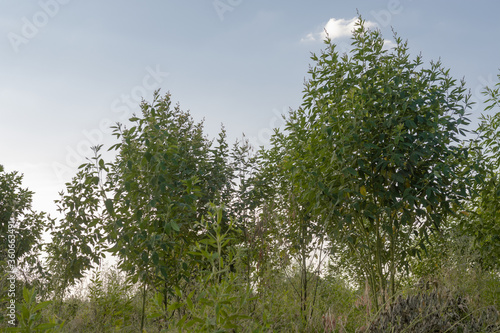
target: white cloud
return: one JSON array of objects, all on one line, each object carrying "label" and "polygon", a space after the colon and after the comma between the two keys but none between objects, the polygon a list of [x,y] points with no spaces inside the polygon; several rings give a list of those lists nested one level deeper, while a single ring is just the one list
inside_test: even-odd
[{"label": "white cloud", "polygon": [[[351,36],[354,29],[355,29],[355,25],[358,20],[358,17],[355,17],[351,19],[347,19],[339,18],[341,19],[332,18],[324,25],[321,31],[307,34],[306,37],[302,38],[300,42],[308,42],[326,39],[327,35],[332,39],[339,39],[349,37]],[[376,27],[378,25],[374,22],[370,21],[365,21],[365,27],[370,28]]]},{"label": "white cloud", "polygon": [[313,33],[310,33],[306,35],[307,36],[303,38],[302,37],[301,42],[311,42],[316,40],[316,39]]},{"label": "white cloud", "polygon": [[398,45],[393,41],[385,39],[384,42],[383,48],[384,50],[388,50],[392,49]]}]

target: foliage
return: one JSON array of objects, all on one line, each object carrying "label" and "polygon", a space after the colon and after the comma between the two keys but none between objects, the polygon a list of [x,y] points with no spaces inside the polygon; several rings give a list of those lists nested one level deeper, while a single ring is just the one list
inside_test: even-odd
[{"label": "foliage", "polygon": [[458,145],[468,123],[465,113],[469,106],[469,96],[465,94],[464,81],[457,85],[440,63],[431,63],[430,69],[419,68],[422,64],[420,55],[410,62],[406,43],[396,36],[396,45],[390,52],[384,49],[384,40],[379,32],[367,30],[361,17],[353,33],[352,49],[348,54],[340,55],[331,40],[326,40],[326,47],[320,56],[311,56],[316,63],[310,70],[312,79],[307,83],[302,108],[291,114],[287,122],[288,140],[299,154],[289,156],[285,161],[298,174],[296,182],[300,187],[304,202],[308,202],[312,212],[325,223],[330,223],[329,234],[337,254],[348,256],[368,281],[375,301],[380,294],[383,304],[386,292],[395,293],[396,275],[407,267],[407,259],[425,250],[429,234],[437,231],[447,215],[453,214],[470,193],[471,174],[464,172],[469,150]]},{"label": "foliage", "polygon": [[[206,219],[202,219],[199,226],[206,231],[205,237],[196,243],[191,253],[201,262],[208,262],[210,269],[203,272],[198,278],[199,290],[193,290],[187,296],[177,287],[175,291],[176,296],[183,301],[173,303],[168,306],[167,310],[172,311],[184,307],[186,312],[176,325],[179,329],[195,332],[228,332],[244,328],[242,319],[251,319],[244,312],[251,299],[251,292],[242,279],[236,274],[230,271],[229,267],[238,257],[237,249],[231,246],[231,234],[234,230],[232,220],[225,231],[222,230],[223,207],[212,206],[213,213],[209,211]],[[155,316],[160,316],[162,308]]]},{"label": "foliage", "polygon": [[[217,141],[218,145],[212,148],[212,143],[203,134],[203,123],[195,124],[188,112],[184,112],[177,106],[172,108],[169,94],[162,98],[156,93],[153,104],[142,104],[143,117],[130,119],[137,124],[129,129],[116,127],[115,134],[122,142],[112,147],[119,152],[116,161],[112,164],[105,165],[102,159],[96,159],[96,168],[109,172],[105,188],[104,202],[109,218],[106,228],[109,241],[114,246],[109,250],[120,258],[120,268],[133,275],[135,281],[140,280],[153,286],[163,293],[173,295],[175,287],[188,283],[195,272],[196,262],[189,250],[205,233],[197,223],[207,212],[207,204],[211,202],[215,204],[231,203],[235,168],[229,161],[229,152],[225,140],[225,132],[222,131]],[[221,218],[222,228],[226,229],[229,218],[236,212],[229,210]]]},{"label": "foliage", "polygon": [[104,235],[102,225],[103,218],[102,207],[98,194],[99,178],[87,166],[82,170],[80,170],[71,182],[66,183],[66,193],[60,192],[61,199],[56,200],[59,212],[65,214],[63,218],[52,224],[51,241],[47,246],[49,256],[47,264],[52,274],[51,287],[62,298],[67,287],[73,284],[84,276],[84,272],[97,265],[104,256],[102,252]]},{"label": "foliage", "polygon": [[93,319],[91,320],[93,329],[100,331],[108,331],[112,328],[116,331],[121,331],[130,326],[130,314],[132,310],[131,304],[132,300],[128,294],[128,290],[133,286],[125,282],[123,278],[119,276],[117,270],[108,270],[103,280],[99,271],[95,272],[93,277],[90,281],[88,288],[90,305]]},{"label": "foliage", "polygon": [[[0,265],[4,273],[15,272],[22,275],[25,283],[37,285],[37,279],[43,280],[47,273],[43,268],[39,257],[43,247],[42,234],[44,230],[49,224],[51,220],[49,216],[43,212],[37,212],[32,209],[33,192],[21,187],[22,183],[23,175],[19,175],[16,171],[10,172],[6,172],[1,164],[0,167]],[[7,276],[2,273],[0,277],[0,291],[3,299],[6,284],[6,280]],[[42,284],[37,286],[41,288]]]},{"label": "foliage", "polygon": [[[4,262],[7,260],[8,248],[8,235],[15,233],[16,236],[14,257],[20,259],[31,251],[35,247],[40,246],[40,240],[46,221],[44,213],[36,213],[31,209],[33,192],[22,188],[22,182],[23,176],[18,174],[18,172],[5,172],[4,167],[0,165],[0,224],[1,228],[0,241],[0,261]],[[9,231],[9,221],[13,230]]]},{"label": "foliage", "polygon": [[48,306],[52,301],[46,301],[37,303],[37,293],[34,287],[30,290],[23,288],[23,303],[18,306],[16,315],[18,323],[17,327],[9,327],[5,330],[9,332],[24,332],[28,333],[35,332],[46,332],[48,333],[60,331],[64,326],[64,322],[58,324],[55,316],[48,322],[41,322],[42,316],[42,310]]},{"label": "foliage", "polygon": [[[235,144],[232,153],[225,141],[226,133],[222,130],[214,145],[203,133],[203,123],[195,123],[188,112],[182,111],[178,105],[173,108],[169,93],[162,97],[155,91],[153,103],[142,103],[142,117],[135,116],[130,119],[134,126],[127,128],[120,124],[114,127],[114,134],[119,141],[109,149],[116,151],[116,160],[106,164],[100,153],[101,146],[94,147],[95,155],[87,164],[82,165],[78,174],[67,186],[67,193],[57,202],[65,217],[53,233],[53,243],[49,248],[50,256],[49,263],[62,282],[61,289],[81,278],[84,271],[99,263],[105,249],[119,258],[119,267],[132,277],[132,283],[142,281],[144,292],[150,286],[163,293],[165,302],[174,294],[175,287],[189,284],[192,277],[196,275],[196,260],[189,252],[194,244],[205,235],[197,222],[206,214],[208,203],[225,204],[227,208],[221,218],[221,229],[226,231],[230,219],[238,216],[245,204],[234,198],[237,188],[234,180],[239,178],[242,185],[248,165],[245,159],[248,155],[248,146]],[[242,241],[233,237],[232,242]]]},{"label": "foliage", "polygon": [[442,265],[435,268],[434,274],[431,278],[445,288],[456,294],[468,296],[470,301],[470,309],[477,310],[490,306],[494,306],[500,310],[500,276],[497,271],[485,270],[479,266],[473,264],[477,258],[477,252],[456,252],[451,254],[452,259],[448,261],[444,261]]},{"label": "foliage", "polygon": [[[203,138],[201,124],[195,125],[187,113],[181,112],[179,108],[170,109],[170,101],[167,96],[164,100],[156,97],[153,105],[143,105],[143,118],[131,118],[137,125],[129,129],[115,128],[115,135],[123,141],[113,147],[119,151],[115,165],[110,165],[109,188],[112,197],[105,199],[106,208],[111,220],[107,227],[110,241],[114,245],[110,250],[120,258],[120,267],[143,281],[153,282],[157,285],[164,281],[169,290],[183,278],[187,279],[189,275],[189,258],[185,255],[192,238],[196,238],[196,232],[190,224],[198,219],[198,210],[205,200],[200,185],[202,177],[206,177],[210,173],[204,168],[208,163],[208,141]],[[107,168],[102,161],[101,167]]]},{"label": "foliage", "polygon": [[[111,267],[94,271],[85,284],[80,284],[71,290],[63,300],[55,297],[56,301],[49,304],[42,312],[42,321],[55,316],[66,319],[63,332],[136,332],[140,331],[142,301],[142,294],[137,286],[130,283],[124,274],[115,267]],[[145,325],[148,330],[155,326]]]},{"label": "foliage", "polygon": [[400,296],[377,316],[377,317],[369,326],[365,332],[378,333],[392,332],[396,333],[405,332],[425,333],[428,332],[499,332],[500,326],[498,322],[499,314],[495,307],[487,307],[478,312],[472,312],[469,307],[467,298],[459,296],[454,296],[442,290],[434,290],[430,292],[420,292],[416,294],[405,297]]},{"label": "foliage", "polygon": [[[500,266],[500,152],[500,111],[492,115],[485,114],[480,117],[481,122],[477,130],[480,139],[474,142],[475,153],[471,157],[472,162],[481,165],[474,182],[477,194],[469,204],[470,216],[461,218],[460,225],[466,235],[471,236],[474,242],[474,247],[480,255],[478,262],[483,269],[498,270]],[[499,95],[500,81],[496,84],[496,88],[486,87],[484,94],[488,97],[486,111],[491,111],[500,106]]]},{"label": "foliage", "polygon": [[297,140],[276,131],[271,140],[271,148],[267,150],[261,149],[258,156],[259,170],[253,176],[252,181],[254,185],[252,190],[253,201],[261,210],[255,224],[262,237],[256,239],[257,246],[260,247],[259,260],[259,266],[264,262],[277,270],[286,270],[292,265],[296,265],[299,269],[300,280],[288,280],[295,285],[296,295],[300,301],[300,310],[302,319],[307,321],[310,316],[316,295],[317,287],[317,275],[320,271],[324,260],[325,238],[326,225],[321,222],[310,213],[310,198],[305,198],[303,194],[305,181],[301,179],[297,169],[313,168],[314,161],[303,159],[303,147],[296,145]]}]

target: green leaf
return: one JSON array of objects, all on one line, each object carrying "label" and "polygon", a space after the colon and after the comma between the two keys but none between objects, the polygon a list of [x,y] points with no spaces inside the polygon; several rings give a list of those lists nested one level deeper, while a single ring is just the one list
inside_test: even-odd
[{"label": "green leaf", "polygon": [[171,303],[173,304],[168,305],[167,309],[168,311],[172,312],[183,307],[183,304],[179,302],[174,302],[176,303]]},{"label": "green leaf", "polygon": [[366,188],[365,186],[361,186],[360,189],[360,194],[364,196],[368,195],[367,194]]},{"label": "green leaf", "polygon": [[109,214],[114,217],[115,215],[113,204],[113,200],[111,199],[106,199],[105,202],[105,206]]},{"label": "green leaf", "polygon": [[152,261],[155,266],[157,266],[159,262],[159,256],[157,252],[155,251],[154,251],[151,257]]},{"label": "green leaf", "polygon": [[165,266],[160,266],[160,272],[163,278],[167,281],[168,281],[169,277],[169,275],[168,274]]},{"label": "green leaf", "polygon": [[179,232],[180,230],[179,226],[175,221],[171,221],[170,224],[171,228],[176,231]]},{"label": "green leaf", "polygon": [[175,286],[174,287],[174,293],[177,297],[182,298],[182,291],[179,287]]},{"label": "green leaf", "polygon": [[399,174],[397,173],[393,173],[392,176],[393,180],[397,181],[398,183],[403,184],[405,183],[405,179]]},{"label": "green leaf", "polygon": [[141,256],[143,262],[146,264],[149,262],[149,258],[148,253],[144,251]]},{"label": "green leaf", "polygon": [[56,323],[43,323],[38,325],[34,328],[37,330],[46,331],[55,327],[59,325]]},{"label": "green leaf", "polygon": [[350,174],[354,176],[358,176],[357,171],[351,167],[347,167],[341,171],[345,174],[344,175]]}]

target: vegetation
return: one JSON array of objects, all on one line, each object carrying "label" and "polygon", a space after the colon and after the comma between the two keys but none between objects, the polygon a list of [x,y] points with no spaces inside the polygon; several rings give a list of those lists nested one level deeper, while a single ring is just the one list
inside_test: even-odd
[{"label": "vegetation", "polygon": [[[464,81],[457,83],[439,62],[425,67],[420,57],[410,60],[407,44],[396,35],[394,48],[387,50],[380,32],[366,29],[361,16],[352,37],[352,51],[340,55],[329,38],[321,55],[314,55],[301,107],[286,116],[286,129],[273,135],[270,148],[254,153],[246,141],[228,145],[223,127],[217,139],[209,140],[203,131],[203,123],[195,123],[190,114],[172,103],[170,94],[156,92],[151,103],[142,102],[142,114],[130,118],[132,126],[115,125],[114,161],[102,158],[101,145],[93,148],[95,155],[82,166],[56,202],[63,217],[59,222],[31,210],[31,192],[21,189],[21,176],[0,170],[0,215],[3,238],[13,226],[19,233],[15,256],[23,268],[15,294],[9,294],[8,274],[2,277],[2,305],[5,309],[15,299],[15,319],[3,316],[0,328],[19,332],[500,332],[500,233],[499,210],[500,195],[499,86],[486,88],[488,115],[484,116],[475,138],[470,140],[467,115],[470,104]],[[9,268],[7,240],[3,241],[0,264]],[[117,266],[102,268],[107,253],[118,260]],[[45,227],[51,231],[51,243],[43,244],[40,234]],[[44,262],[37,260],[43,248],[48,257]]]}]

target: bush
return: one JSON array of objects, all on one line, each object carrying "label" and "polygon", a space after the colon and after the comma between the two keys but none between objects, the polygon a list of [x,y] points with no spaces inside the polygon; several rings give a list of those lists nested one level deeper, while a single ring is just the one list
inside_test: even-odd
[{"label": "bush", "polygon": [[499,314],[495,306],[490,306],[474,312],[469,306],[469,298],[460,296],[453,296],[449,291],[436,289],[429,292],[424,291],[404,297],[400,295],[397,299],[380,312],[365,332],[376,333],[392,332],[397,333],[408,332],[417,333],[440,332],[496,332],[500,331],[500,326],[498,322]]}]

